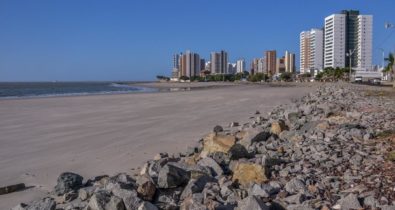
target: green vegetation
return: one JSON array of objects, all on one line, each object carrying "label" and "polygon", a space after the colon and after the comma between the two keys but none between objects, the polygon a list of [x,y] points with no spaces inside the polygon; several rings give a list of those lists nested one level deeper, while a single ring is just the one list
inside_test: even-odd
[{"label": "green vegetation", "polygon": [[250,75],[248,78],[249,81],[254,82],[267,81],[269,79],[268,75],[261,73],[257,73],[253,75]]},{"label": "green vegetation", "polygon": [[183,80],[189,80],[190,78],[186,76],[182,76],[178,79]]},{"label": "green vegetation", "polygon": [[318,80],[323,80],[328,81],[326,80],[333,81],[344,80],[348,80],[349,76],[349,68],[342,68],[336,67],[338,68],[327,67],[321,72],[316,75],[315,79]]},{"label": "green vegetation", "polygon": [[289,72],[285,72],[280,75],[280,79],[283,81],[291,81],[293,76],[293,74]]},{"label": "green vegetation", "polygon": [[165,76],[159,75],[155,77],[159,80],[163,80],[168,81],[170,80],[170,78]]}]

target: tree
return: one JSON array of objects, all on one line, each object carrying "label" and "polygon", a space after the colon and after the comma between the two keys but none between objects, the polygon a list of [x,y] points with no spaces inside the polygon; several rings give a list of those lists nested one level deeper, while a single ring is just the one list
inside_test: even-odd
[{"label": "tree", "polygon": [[170,80],[170,78],[165,76],[159,75],[158,75],[155,77],[159,80],[163,80],[168,81]]},{"label": "tree", "polygon": [[248,79],[250,80],[248,81],[254,82],[265,81],[269,78],[268,75],[267,75],[263,73],[257,73],[251,76],[251,74]]},{"label": "tree", "polygon": [[183,80],[189,80],[190,78],[186,76],[182,76],[178,79]]},{"label": "tree", "polygon": [[285,72],[280,75],[280,79],[283,81],[291,81],[292,77],[292,73],[288,72]]},{"label": "tree", "polygon": [[[385,73],[391,75],[391,80],[395,79],[394,78],[394,68],[393,70],[394,62],[394,57],[393,53],[389,53],[388,57],[386,58],[385,59],[386,63],[387,61],[387,65],[383,71]],[[395,84],[394,82],[394,86],[395,88]]]}]

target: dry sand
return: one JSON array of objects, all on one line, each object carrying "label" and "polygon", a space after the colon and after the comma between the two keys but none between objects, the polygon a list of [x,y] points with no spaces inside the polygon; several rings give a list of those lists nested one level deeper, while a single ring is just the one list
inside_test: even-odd
[{"label": "dry sand", "polygon": [[159,152],[175,152],[184,150],[187,146],[191,145],[208,132],[217,124],[225,126],[233,121],[244,122],[258,110],[262,113],[267,113],[275,106],[285,103],[289,103],[292,98],[298,98],[316,88],[303,85],[288,87],[271,87],[259,85],[234,85],[193,91],[135,94],[110,95],[10,100],[0,100],[0,186],[22,182],[33,187],[27,190],[0,196],[0,209],[7,209],[21,202],[26,202],[41,197],[51,190],[56,183],[57,176],[62,172],[69,171],[75,172],[87,178],[97,175],[106,174],[112,175],[118,172],[134,173],[134,169]]}]

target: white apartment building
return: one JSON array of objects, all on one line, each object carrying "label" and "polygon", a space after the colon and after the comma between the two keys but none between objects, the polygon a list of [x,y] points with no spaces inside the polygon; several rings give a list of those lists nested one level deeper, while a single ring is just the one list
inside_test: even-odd
[{"label": "white apartment building", "polygon": [[346,14],[334,14],[325,18],[325,27],[324,50],[324,68],[329,67],[345,67],[346,40]]},{"label": "white apartment building", "polygon": [[243,59],[239,59],[238,61],[237,59],[236,66],[236,72],[239,73],[244,73],[242,72],[246,71],[246,67],[245,60]]},{"label": "white apartment building", "polygon": [[[324,67],[347,67],[350,65],[358,70],[368,70],[372,69],[372,35],[373,15],[360,15],[358,10],[345,10],[338,14],[333,14],[325,18],[325,27],[324,50]],[[352,52],[351,59],[351,64],[347,53]]]},{"label": "white apartment building", "polygon": [[372,68],[372,34],[373,16],[371,15],[359,15],[358,18],[358,48],[356,49],[357,57],[357,68],[363,70],[368,70]]},{"label": "white apartment building", "polygon": [[312,29],[309,31],[305,31],[301,32],[300,37],[300,73],[309,73],[313,71],[319,71],[323,69],[323,47],[324,43],[323,38],[323,30],[319,29]]}]

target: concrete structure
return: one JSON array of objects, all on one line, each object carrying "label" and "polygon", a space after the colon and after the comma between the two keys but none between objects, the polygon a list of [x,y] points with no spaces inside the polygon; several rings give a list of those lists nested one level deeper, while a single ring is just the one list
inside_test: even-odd
[{"label": "concrete structure", "polygon": [[199,76],[200,74],[201,67],[200,62],[201,61],[200,58],[199,54],[191,52],[192,51],[186,51],[186,53],[180,56],[180,64],[179,76],[185,76],[190,77],[195,76]]},{"label": "concrete structure", "polygon": [[179,74],[180,60],[180,55],[182,55],[182,53],[178,54],[174,54],[173,57],[173,65],[172,74],[172,78],[179,78]]},{"label": "concrete structure", "polygon": [[[368,70],[372,68],[372,25],[373,17],[370,15],[360,15],[359,11],[351,10],[344,10],[339,14],[333,14],[325,18],[325,22],[324,67],[346,67],[350,66],[350,61],[353,68],[362,69]],[[352,52],[351,59],[346,55],[350,52]]]},{"label": "concrete structure", "polygon": [[372,29],[373,21],[373,16],[371,15],[359,15],[358,18],[358,46],[356,50],[356,56],[357,60],[356,63],[357,68],[361,69],[365,69],[367,70],[372,68],[372,39],[373,27]]},{"label": "concrete structure", "polygon": [[287,50],[285,53],[284,63],[285,67],[285,72],[295,73],[296,69],[295,68],[295,54],[293,53],[289,53]]},{"label": "concrete structure", "polygon": [[237,73],[241,73],[245,71],[246,71],[246,64],[244,59],[240,59],[236,61],[236,71]]},{"label": "concrete structure", "polygon": [[253,75],[257,72],[258,68],[259,59],[258,58],[254,58],[251,63],[250,74]]},{"label": "concrete structure", "polygon": [[345,67],[346,39],[346,22],[345,24],[346,14],[334,14],[325,18],[325,27],[324,50],[324,67],[334,67],[332,68],[341,67]]},{"label": "concrete structure", "polygon": [[303,74],[309,71],[310,68],[309,63],[310,57],[309,59],[310,49],[310,31],[302,31],[300,34],[300,73]]},{"label": "concrete structure", "polygon": [[211,55],[210,59],[211,61],[211,73],[214,74],[227,74],[228,72],[227,67],[228,69],[228,56],[227,52],[223,51],[217,52],[212,52]]},{"label": "concrete structure", "polygon": [[274,75],[276,72],[276,51],[274,50],[269,50],[265,52],[265,58],[266,66],[266,70],[269,75]]},{"label": "concrete structure", "polygon": [[236,63],[228,63],[227,75],[228,74],[235,74],[237,70],[236,67]]},{"label": "concrete structure", "polygon": [[277,58],[276,61],[276,74],[280,74],[285,72],[285,57],[281,57],[283,58]]},{"label": "concrete structure", "polygon": [[267,74],[266,62],[266,58],[259,58],[257,64],[257,69],[255,73],[262,73]]}]

